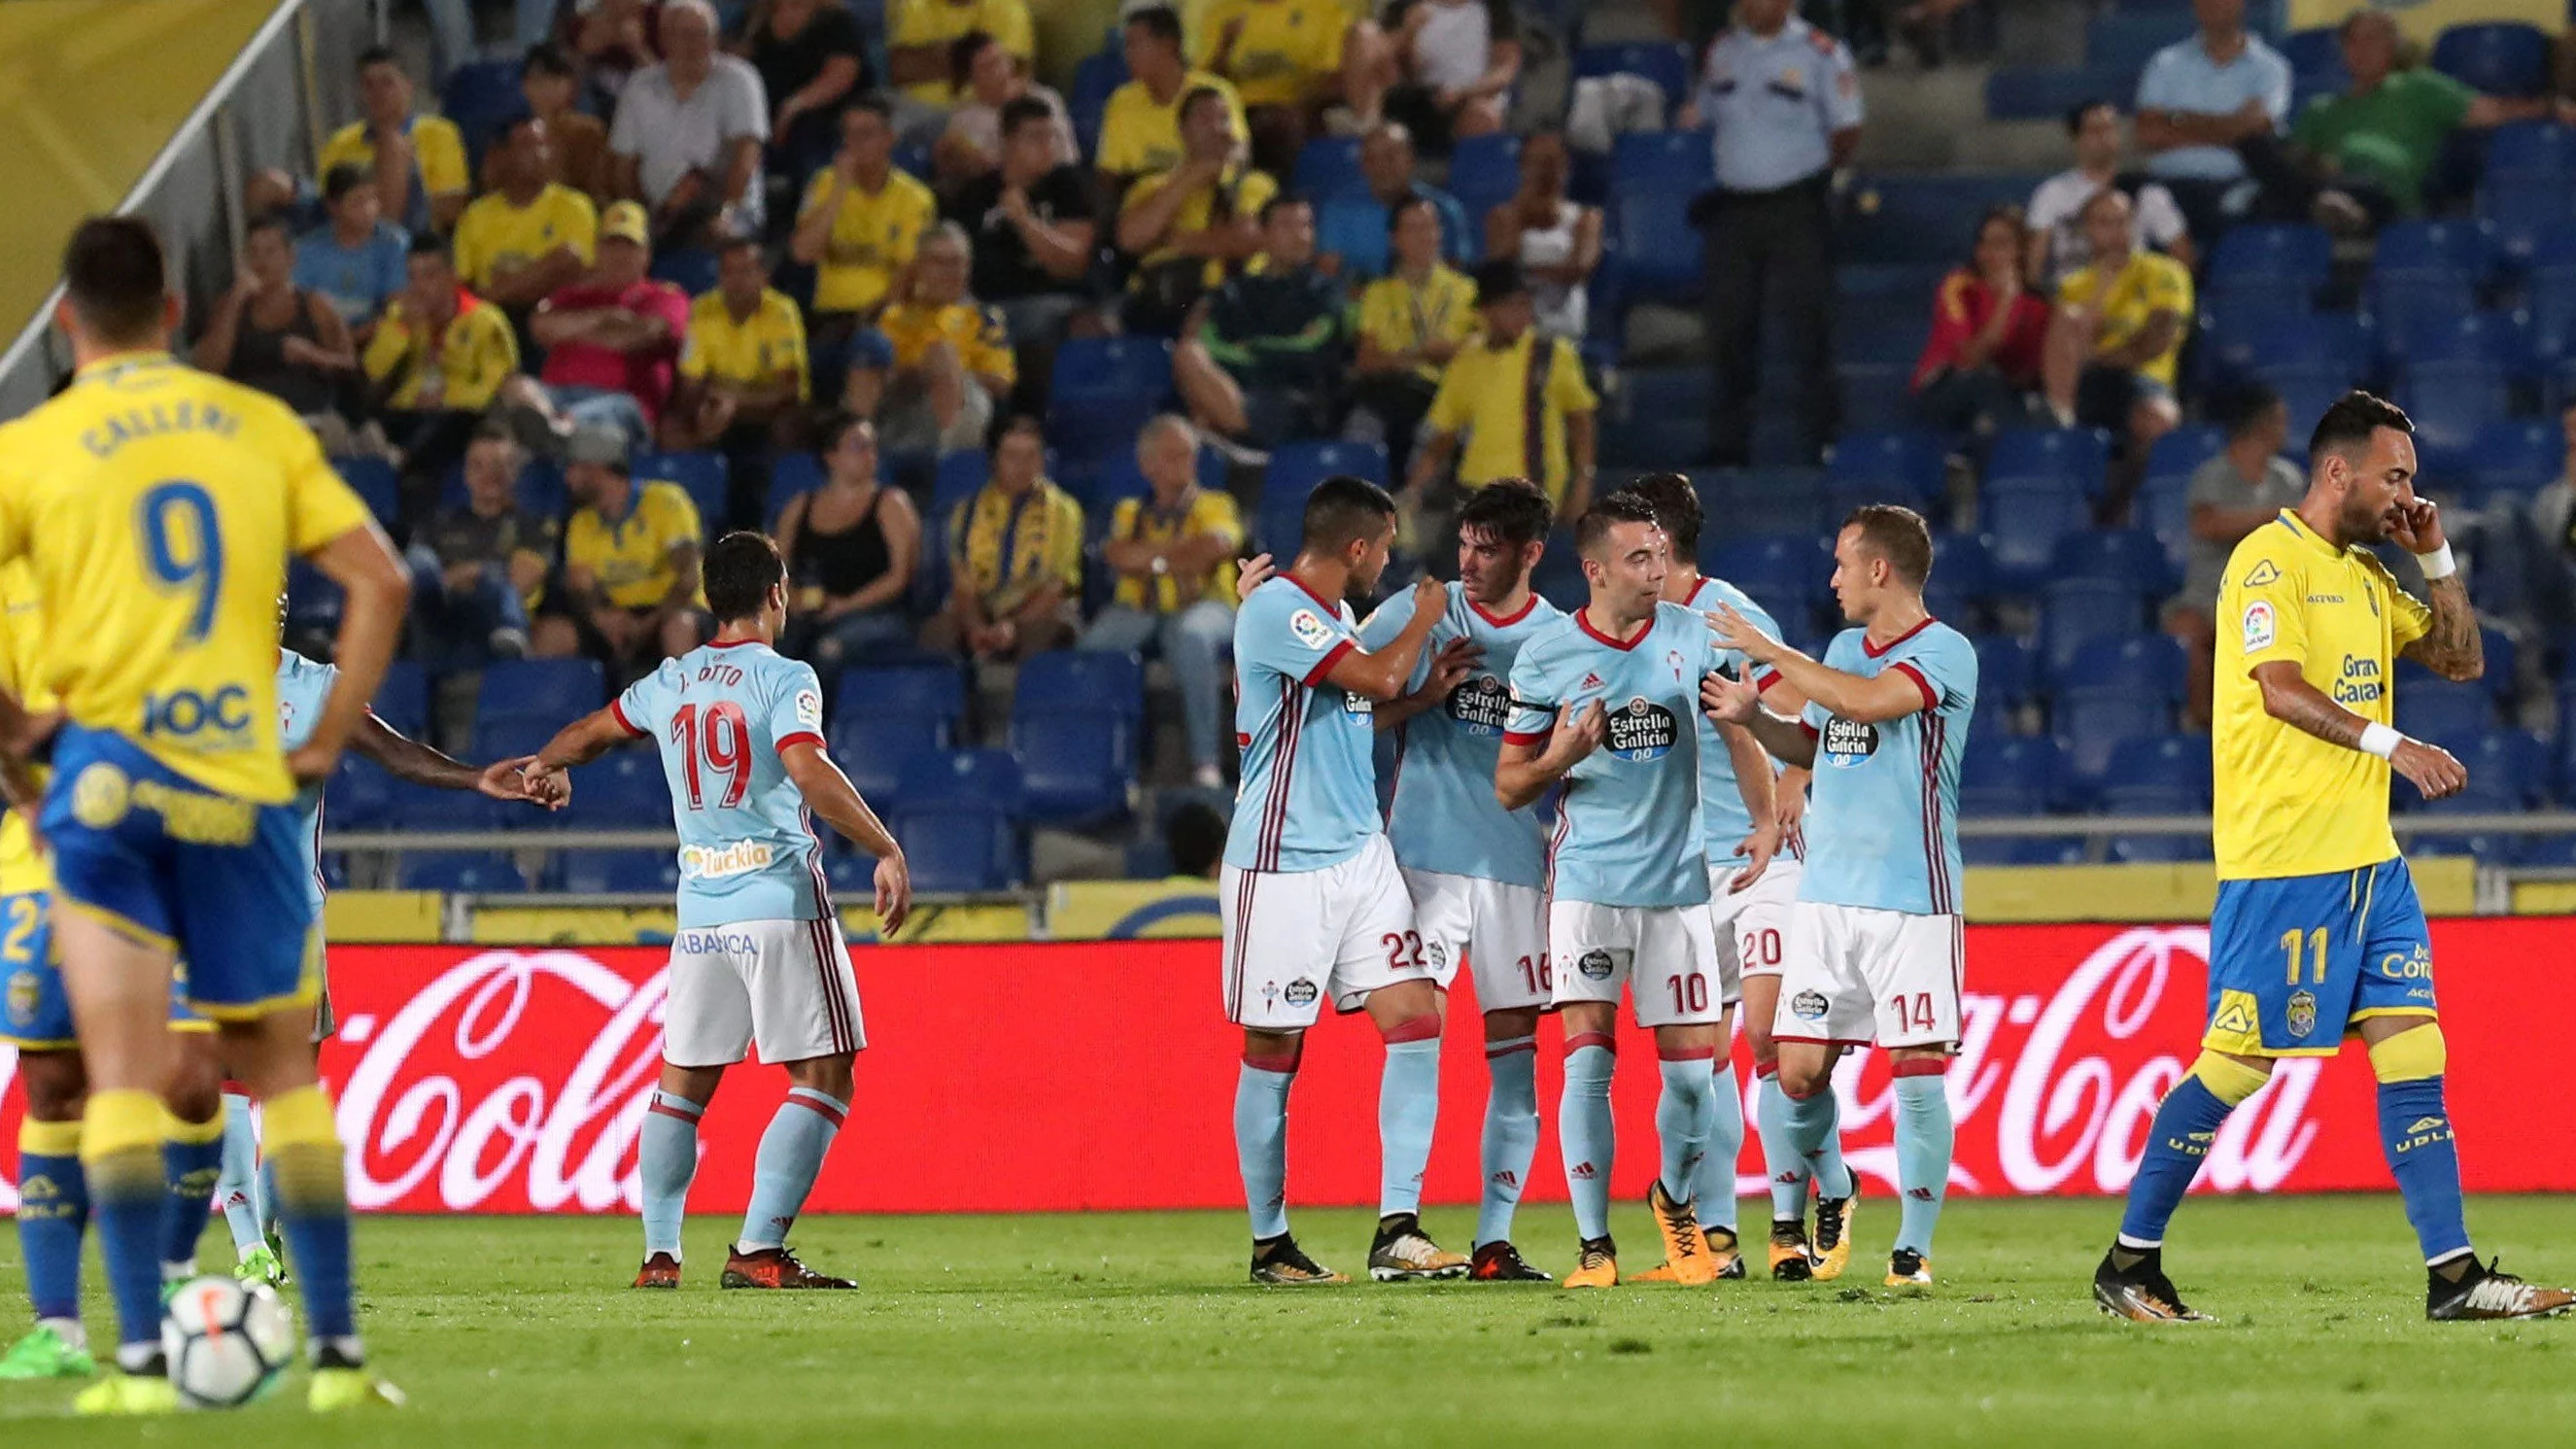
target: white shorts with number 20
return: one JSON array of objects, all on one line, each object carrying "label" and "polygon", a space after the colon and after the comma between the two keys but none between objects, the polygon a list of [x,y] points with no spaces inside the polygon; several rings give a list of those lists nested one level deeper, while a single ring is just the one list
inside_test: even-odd
[{"label": "white shorts with number 20", "polygon": [[672,1065],[687,1068],[737,1064],[755,1043],[762,1061],[773,1064],[855,1052],[866,1045],[854,973],[837,919],[762,920],[680,929],[672,942],[663,1057]]},{"label": "white shorts with number 20", "polygon": [[1793,907],[1787,955],[1774,1022],[1774,1037],[1778,1041],[1906,1047],[1952,1044],[1960,1040],[1964,953],[1960,916],[1919,914],[1799,900]]},{"label": "white shorts with number 20", "polygon": [[1794,857],[1775,856],[1756,883],[1737,893],[1727,889],[1741,869],[1741,863],[1710,862],[1711,915],[1724,986],[1724,999],[1729,1005],[1741,1000],[1743,978],[1781,973],[1792,907],[1795,903],[1803,867]]},{"label": "white shorts with number 20", "polygon": [[1544,1007],[1550,999],[1545,894],[1539,889],[1460,875],[1405,869],[1401,872],[1412,899],[1425,962],[1437,982],[1445,988],[1452,982],[1462,955],[1469,963],[1475,1001],[1480,1012]]},{"label": "white shorts with number 20", "polygon": [[1226,865],[1220,879],[1223,987],[1228,1022],[1258,1030],[1289,1031],[1313,1026],[1327,997],[1342,1012],[1358,1011],[1370,993],[1401,981],[1431,977],[1410,899],[1385,836],[1372,835],[1356,855],[1323,869],[1295,872],[1249,871]]},{"label": "white shorts with number 20", "polygon": [[1616,1003],[1627,986],[1636,1023],[1646,1028],[1717,1023],[1725,1007],[1710,912],[1704,904],[1669,907],[1621,907],[1558,899],[1551,904],[1549,922],[1554,1004]]}]

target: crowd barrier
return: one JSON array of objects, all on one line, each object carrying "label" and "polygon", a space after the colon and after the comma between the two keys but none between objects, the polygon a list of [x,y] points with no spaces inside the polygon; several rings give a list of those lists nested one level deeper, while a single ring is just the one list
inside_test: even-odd
[{"label": "crowd barrier", "polygon": [[[1239,1207],[1229,1123],[1239,1039],[1221,1020],[1216,943],[1202,939],[880,947],[855,952],[872,1046],[859,1058],[856,1103],[808,1209],[820,1213]],[[637,1135],[657,1066],[665,954],[656,948],[487,948],[444,946],[338,946],[330,955],[343,1032],[324,1052],[350,1154],[351,1199],[360,1209],[417,1212],[633,1211]],[[2118,1194],[2134,1171],[2152,1109],[2195,1051],[2206,991],[2205,926],[1971,926],[1964,1043],[1947,1081],[1958,1120],[1954,1194]],[[2564,993],[2576,918],[2437,920],[2434,949],[2451,1063],[2449,1093],[2471,1191],[2576,1190],[2576,1115],[2564,1111],[2562,1053],[2536,1049],[2531,1015]],[[2357,1048],[2336,1059],[2289,1061],[2217,1138],[2202,1185],[2209,1191],[2309,1192],[2384,1188],[2370,1073]],[[1375,1202],[1378,1045],[1364,1019],[1327,1020],[1313,1035],[1292,1103],[1291,1200],[1313,1205]],[[1426,1189],[1434,1204],[1474,1200],[1484,1081],[1478,1022],[1465,983],[1451,1001],[1440,1123]],[[781,1073],[751,1066],[729,1081],[708,1114],[694,1209],[740,1210],[761,1125],[784,1089]],[[1612,1179],[1621,1200],[1641,1199],[1654,1168],[1652,1043],[1627,1027],[1615,1096],[1622,1147]],[[1850,1157],[1885,1194],[1895,1171],[1886,1063],[1878,1054],[1846,1062],[1838,1080]],[[1549,1124],[1527,1185],[1531,1200],[1560,1199],[1555,1028],[1543,1027],[1540,1101]],[[0,1090],[0,1155],[14,1153],[17,1094]],[[1748,1141],[1741,1190],[1761,1190],[1759,1146]]]}]

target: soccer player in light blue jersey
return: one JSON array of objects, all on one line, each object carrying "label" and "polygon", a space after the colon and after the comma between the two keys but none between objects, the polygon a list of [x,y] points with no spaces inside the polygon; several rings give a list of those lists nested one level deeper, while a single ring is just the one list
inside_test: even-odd
[{"label": "soccer player in light blue jersey", "polygon": [[[1387,833],[1413,904],[1425,960],[1444,989],[1465,961],[1483,1021],[1490,1085],[1480,1145],[1481,1199],[1470,1276],[1475,1281],[1549,1281],[1547,1274],[1527,1264],[1511,1242],[1512,1219],[1527,1182],[1539,1132],[1535,1075],[1537,1023],[1550,998],[1545,906],[1546,838],[1534,806],[1506,810],[1496,798],[1492,781],[1510,711],[1508,680],[1521,647],[1565,616],[1529,588],[1529,575],[1544,549],[1553,511],[1544,493],[1523,479],[1501,479],[1475,489],[1458,515],[1458,581],[1447,586],[1445,608],[1414,668],[1407,693],[1375,710],[1376,728],[1398,730],[1398,765]],[[1382,649],[1416,616],[1414,595],[1391,599],[1362,625],[1362,642]]]},{"label": "soccer player in light blue jersey", "polygon": [[[257,1181],[258,1137],[252,1098],[227,1089],[222,1095],[220,1166],[214,1191],[237,1251],[236,1273],[245,1280],[283,1282],[284,1264],[272,1218]],[[479,771],[395,730],[369,709],[349,739],[350,752],[371,761],[397,779],[441,789],[478,792],[492,799],[561,808],[562,800],[539,797],[521,775],[534,756],[499,761]],[[292,750],[309,738],[338,672],[335,666],[280,648],[277,681],[281,745]],[[296,797],[304,869],[316,922],[321,921],[327,892],[319,857],[323,818],[322,787],[308,784]],[[193,1274],[192,1251],[198,1225],[174,1222],[174,1253],[165,1254],[164,1276],[181,1280]],[[326,958],[312,1035],[315,1052],[337,1029],[329,988]],[[176,1159],[182,1146],[174,1140],[168,1151]]]},{"label": "soccer player in light blue jersey", "polygon": [[1241,781],[1220,877],[1223,995],[1228,1020],[1245,1031],[1233,1120],[1253,1239],[1250,1273],[1256,1283],[1297,1287],[1348,1281],[1303,1253],[1289,1232],[1285,1203],[1286,1109],[1304,1038],[1328,998],[1340,1012],[1366,1011],[1386,1043],[1379,1116],[1382,1157],[1381,1217],[1368,1266],[1377,1281],[1463,1276],[1469,1259],[1437,1247],[1419,1224],[1420,1189],[1437,1112],[1440,1002],[1406,889],[1381,823],[1374,788],[1373,709],[1405,693],[1428,636],[1444,615],[1446,588],[1427,577],[1415,588],[1415,614],[1381,649],[1364,648],[1346,598],[1376,586],[1395,536],[1396,506],[1384,490],[1359,478],[1333,477],[1318,484],[1305,504],[1300,551],[1287,570],[1250,590],[1238,612],[1234,644]]},{"label": "soccer player in light blue jersey", "polygon": [[1712,1063],[1723,1043],[1720,977],[1710,913],[1699,791],[1699,688],[1718,658],[1705,619],[1662,599],[1667,547],[1651,506],[1632,493],[1604,498],[1579,521],[1574,535],[1590,591],[1585,607],[1522,647],[1509,682],[1513,710],[1496,766],[1495,793],[1506,808],[1525,808],[1559,780],[1565,782],[1550,857],[1551,1000],[1563,1016],[1565,1057],[1560,1141],[1580,1239],[1578,1266],[1564,1280],[1566,1288],[1609,1287],[1619,1281],[1608,1210],[1615,1131],[1610,1104],[1617,1003],[1626,988],[1637,1024],[1655,1033],[1663,1089],[1656,1117],[1662,1160],[1650,1198],[1673,1280],[1694,1286],[1714,1282],[1721,1267],[1697,1224],[1691,1199],[1717,1113]]},{"label": "soccer player in light blue jersey", "polygon": [[1929,616],[1921,594],[1933,560],[1929,531],[1918,514],[1898,506],[1872,505],[1853,510],[1837,536],[1832,586],[1848,622],[1819,663],[1758,629],[1736,610],[1721,605],[1710,618],[1718,643],[1778,675],[1810,702],[1801,718],[1785,718],[1763,709],[1753,681],[1717,676],[1706,687],[1706,701],[1717,718],[1747,726],[1777,758],[1816,770],[1804,873],[1793,913],[1775,1023],[1781,1089],[1788,1098],[1787,1149],[1812,1160],[1839,1129],[1832,1070],[1843,1050],[1876,1043],[1892,1057],[1901,1217],[1886,1283],[1929,1283],[1933,1235],[1949,1174],[1954,1126],[1943,1075],[1960,1038],[1963,969],[1956,803],[1960,760],[1975,703],[1978,661],[1966,637]]},{"label": "soccer player in light blue jersey", "polygon": [[901,927],[912,891],[902,849],[826,752],[820,686],[811,667],[773,652],[787,615],[787,574],[774,544],[760,534],[739,530],[718,539],[705,556],[704,588],[719,629],[710,643],[664,663],[603,709],[564,727],[528,770],[541,794],[562,794],[565,772],[632,738],[657,741],[673,800],[682,870],[665,1014],[664,1068],[642,1128],[640,1153],[646,1256],[634,1286],[648,1290],[680,1287],[683,1207],[698,1160],[698,1122],[725,1074],[756,1043],[762,1060],[784,1066],[792,1085],[758,1145],[751,1202],[719,1283],[726,1289],[849,1289],[856,1285],[803,1265],[785,1242],[849,1108],[854,1055],[866,1045],[854,973],[832,903],[810,810],[875,858],[875,908],[887,935]]}]

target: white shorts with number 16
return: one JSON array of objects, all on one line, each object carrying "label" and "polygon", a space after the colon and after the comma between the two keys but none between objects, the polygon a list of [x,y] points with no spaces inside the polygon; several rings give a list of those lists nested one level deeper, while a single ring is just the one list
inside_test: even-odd
[{"label": "white shorts with number 16", "polygon": [[1554,1005],[1618,1002],[1623,987],[1628,988],[1635,1022],[1642,1027],[1715,1024],[1725,1009],[1710,913],[1704,904],[1675,907],[1619,907],[1559,899],[1551,904],[1549,921]]},{"label": "white shorts with number 16", "polygon": [[1406,869],[1401,872],[1412,898],[1426,966],[1444,989],[1453,981],[1461,957],[1469,962],[1476,1007],[1483,1012],[1544,1007],[1550,999],[1545,895],[1538,888],[1458,875]]}]

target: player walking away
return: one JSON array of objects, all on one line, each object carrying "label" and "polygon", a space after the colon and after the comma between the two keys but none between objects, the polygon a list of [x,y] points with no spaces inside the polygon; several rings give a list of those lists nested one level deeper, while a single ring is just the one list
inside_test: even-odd
[{"label": "player walking away", "polygon": [[908,867],[900,847],[830,757],[822,735],[822,695],[812,667],[773,652],[787,613],[786,571],[773,543],[758,533],[738,530],[717,540],[707,553],[703,584],[720,628],[711,642],[663,664],[607,706],[559,731],[530,767],[540,794],[568,790],[564,773],[633,738],[656,739],[673,799],[682,875],[669,977],[663,1071],[643,1126],[640,1154],[646,1255],[634,1287],[671,1290],[680,1286],[684,1201],[698,1162],[698,1122],[727,1071],[756,1043],[763,1061],[783,1064],[792,1084],[758,1145],[751,1202],[720,1280],[723,1288],[850,1289],[856,1284],[806,1267],[785,1242],[849,1108],[854,1055],[865,1046],[857,989],[808,809],[875,858],[875,908],[887,935],[899,928],[911,903]]},{"label": "player walking away", "polygon": [[[1735,1174],[1744,1135],[1743,1104],[1730,1049],[1737,1001],[1755,1066],[1766,1170],[1774,1205],[1767,1264],[1775,1280],[1838,1279],[1850,1256],[1849,1220],[1859,1180],[1843,1163],[1838,1139],[1829,1139],[1815,1165],[1788,1153],[1779,1132],[1787,1108],[1777,1080],[1777,1049],[1770,1034],[1791,910],[1798,892],[1809,769],[1778,766],[1742,728],[1720,725],[1703,712],[1697,715],[1701,744],[1701,793],[1713,923],[1726,1005],[1715,1072],[1719,1114],[1694,1198],[1703,1231],[1726,1267],[1721,1276],[1739,1276]],[[1731,583],[1701,575],[1696,560],[1703,515],[1695,488],[1679,473],[1646,474],[1627,486],[1654,506],[1671,554],[1663,598],[1704,613],[1722,604],[1735,608],[1765,634],[1780,638],[1777,622]],[[1793,719],[1806,704],[1773,670],[1754,674],[1765,707]],[[1810,1255],[1806,1223],[1809,1187],[1818,1178],[1846,1186],[1817,1200],[1814,1256]],[[1740,656],[1729,653],[1719,667],[1740,677],[1748,673]]]},{"label": "player walking away", "polygon": [[1961,875],[1956,806],[1960,760],[1977,694],[1977,660],[1966,638],[1928,615],[1921,594],[1933,560],[1928,528],[1911,509],[1874,504],[1853,510],[1837,536],[1832,587],[1848,622],[1818,662],[1768,636],[1734,608],[1721,605],[1710,617],[1715,637],[1810,701],[1799,720],[1764,710],[1752,681],[1713,678],[1704,695],[1716,717],[1748,726],[1768,751],[1788,764],[1814,768],[1814,796],[1799,894],[1792,910],[1773,1028],[1785,1105],[1778,1154],[1814,1161],[1839,1131],[1832,1070],[1843,1049],[1877,1043],[1892,1058],[1901,1214],[1886,1284],[1929,1283],[1934,1232],[1949,1175],[1954,1127],[1943,1076],[1960,1037],[1964,946],[1956,891]]},{"label": "player walking away", "polygon": [[[1533,808],[1503,809],[1492,784],[1511,704],[1506,682],[1522,647],[1565,616],[1529,589],[1529,575],[1543,551],[1553,512],[1545,494],[1524,479],[1502,479],[1473,492],[1458,515],[1458,581],[1446,587],[1445,607],[1411,673],[1408,692],[1374,711],[1377,730],[1398,730],[1398,769],[1387,832],[1413,906],[1424,961],[1444,989],[1466,961],[1483,1019],[1489,1090],[1480,1148],[1482,1188],[1470,1277],[1479,1281],[1550,1281],[1547,1274],[1527,1264],[1511,1242],[1512,1220],[1529,1175],[1539,1133],[1535,1073],[1537,1022],[1549,999],[1545,896],[1545,834]],[[1361,626],[1363,644],[1385,649],[1417,614],[1416,594],[1394,597]]]},{"label": "player walking away", "polygon": [[1604,499],[1579,520],[1574,536],[1591,592],[1582,609],[1522,647],[1510,680],[1512,714],[1494,777],[1497,797],[1509,809],[1527,807],[1555,782],[1565,781],[1550,858],[1549,940],[1553,1004],[1562,1014],[1566,1050],[1559,1136],[1580,1239],[1578,1266],[1563,1281],[1567,1288],[1611,1286],[1619,1282],[1608,1214],[1615,1136],[1610,1100],[1617,1004],[1627,986],[1636,1023],[1654,1030],[1663,1088],[1656,1116],[1662,1163],[1649,1198],[1675,1282],[1707,1285],[1721,1270],[1695,1219],[1691,1200],[1717,1112],[1712,1064],[1721,1046],[1722,998],[1702,846],[1698,733],[1688,723],[1716,657],[1705,621],[1678,605],[1664,603],[1665,545],[1651,506],[1632,493]]},{"label": "player walking away", "polygon": [[[285,1272],[276,1226],[257,1184],[258,1138],[252,1099],[228,1090],[222,1094],[220,1165],[214,1191],[237,1251],[236,1274],[246,1281],[282,1282]],[[478,770],[401,734],[368,709],[349,741],[349,748],[399,780],[439,789],[476,792],[495,800],[560,808],[563,801],[533,794],[521,773],[535,756],[500,761]],[[338,669],[280,648],[276,675],[282,747],[292,750],[309,738]],[[322,790],[308,785],[296,797],[304,878],[317,924],[322,918],[327,890],[319,860],[323,815]],[[325,954],[311,1038],[314,1052],[336,1031]],[[184,1246],[193,1247],[196,1225],[191,1225]],[[178,1277],[193,1276],[192,1261]]]},{"label": "player walking away", "polygon": [[[77,1147],[119,1320],[118,1374],[81,1393],[82,1413],[160,1413],[176,1408],[160,1347],[159,1253],[167,1221],[160,1087],[174,1069],[168,1010],[176,959],[185,958],[187,1005],[217,1023],[219,1054],[264,1102],[281,1218],[303,1288],[315,1370],[307,1400],[318,1411],[400,1399],[366,1372],[354,1320],[343,1152],[308,1043],[318,983],[318,946],[296,844],[295,789],[327,778],[386,669],[409,590],[407,578],[361,501],[331,471],[310,431],[273,398],[182,366],[166,353],[178,317],[157,235],[137,218],[86,220],[67,247],[64,302],[56,310],[80,368],[68,390],[0,431],[0,561],[27,559],[46,620],[45,671],[61,695],[59,710],[37,718],[0,692],[0,746],[22,759],[49,742],[54,773],[38,826],[54,852],[51,918],[89,1081]],[[275,607],[290,555],[302,555],[344,588],[346,603],[335,653],[342,669],[308,741],[289,754],[277,742]]]},{"label": "player walking away", "polygon": [[1348,1281],[1305,1255],[1289,1232],[1285,1203],[1287,1101],[1307,1031],[1327,998],[1342,1013],[1365,1010],[1386,1041],[1379,1116],[1382,1157],[1381,1219],[1369,1256],[1369,1274],[1379,1281],[1456,1277],[1468,1271],[1469,1259],[1437,1247],[1418,1224],[1420,1189],[1437,1112],[1440,1005],[1408,896],[1380,822],[1374,786],[1372,709],[1403,694],[1447,601],[1446,587],[1426,577],[1414,591],[1414,616],[1379,650],[1364,648],[1345,597],[1375,588],[1395,534],[1396,505],[1383,488],[1339,475],[1319,483],[1305,503],[1300,551],[1286,572],[1253,588],[1238,612],[1234,643],[1241,781],[1219,881],[1226,1019],[1244,1029],[1244,1054],[1234,1107],[1235,1137],[1254,1239],[1249,1272],[1256,1283],[1291,1287]]},{"label": "player walking away", "polygon": [[[2455,1142],[2444,1096],[2445,1044],[2436,1013],[2427,922],[2387,821],[2391,768],[2431,800],[2457,793],[2467,773],[2449,753],[2393,729],[2393,658],[2411,659],[2449,680],[2475,680],[2484,670],[2480,629],[2433,503],[2416,497],[2412,422],[2395,406],[2356,390],[2326,410],[2312,436],[2306,496],[2235,546],[2220,587],[2213,724],[2215,852],[2219,889],[2211,926],[2211,1020],[2199,1057],[2159,1105],[2116,1239],[2094,1277],[2094,1298],[2108,1313],[2142,1322],[2203,1321],[2179,1297],[2160,1260],[2165,1229],[2230,1112],[2260,1090],[2280,1057],[2335,1055],[2347,1034],[2362,1038],[2377,1080],[2382,1143],[2428,1268],[2427,1316],[2437,1321],[2538,1317],[2568,1310],[2576,1293],[2531,1285],[2477,1261],[2465,1223]],[[2416,553],[2429,586],[2430,606],[2405,594],[2367,548],[2386,539]]]}]

